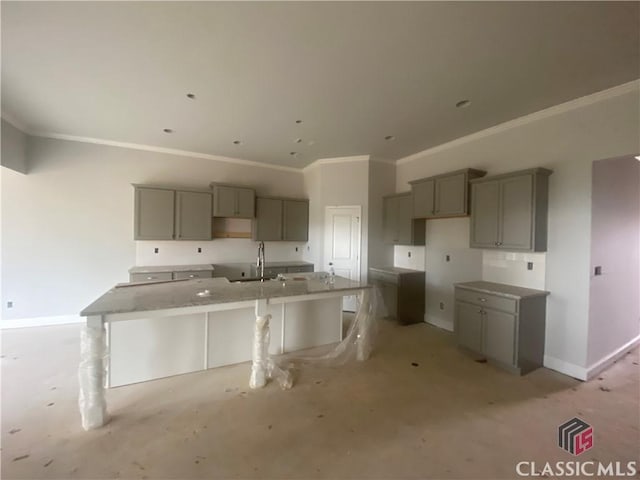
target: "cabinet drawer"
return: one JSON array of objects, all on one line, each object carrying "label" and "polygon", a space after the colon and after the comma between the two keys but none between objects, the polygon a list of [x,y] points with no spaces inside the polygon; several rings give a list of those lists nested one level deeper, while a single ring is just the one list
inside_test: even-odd
[{"label": "cabinet drawer", "polygon": [[369,277],[370,281],[374,282],[391,284],[396,285],[398,284],[398,275],[390,273],[383,272],[371,270],[369,272]]},{"label": "cabinet drawer", "polygon": [[457,301],[462,301],[489,308],[501,310],[507,312],[517,313],[517,300],[470,290],[456,288],[455,296]]},{"label": "cabinet drawer", "polygon": [[134,273],[130,274],[130,282],[160,281],[172,280],[172,272],[156,272],[154,273]]},{"label": "cabinet drawer", "polygon": [[180,272],[173,272],[173,279],[178,280],[184,279],[203,278],[212,278],[212,271],[182,271]]},{"label": "cabinet drawer", "polygon": [[313,272],[314,270],[314,266],[312,265],[302,265],[300,266],[291,266],[287,267],[287,273],[294,273]]}]

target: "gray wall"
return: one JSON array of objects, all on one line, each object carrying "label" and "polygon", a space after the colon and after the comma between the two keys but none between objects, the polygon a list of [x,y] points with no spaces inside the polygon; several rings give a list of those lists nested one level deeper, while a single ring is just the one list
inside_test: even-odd
[{"label": "gray wall", "polygon": [[27,157],[27,135],[23,132],[15,127],[4,119],[1,119],[1,165],[18,172],[26,174],[28,170]]},{"label": "gray wall", "polygon": [[395,193],[395,165],[383,162],[372,158],[369,164],[369,188],[368,203],[369,213],[369,249],[368,253],[369,261],[369,266],[384,266],[393,265],[394,257],[393,245],[384,244],[383,239],[382,212],[383,210],[383,195]]},{"label": "gray wall", "polygon": [[[640,335],[640,162],[631,156],[593,162],[592,173],[591,269],[589,323],[588,366],[593,365]],[[594,276],[594,266],[602,266],[602,275]]]},{"label": "gray wall", "polygon": [[[2,210],[1,267],[3,319],[77,315],[81,309],[116,283],[128,280],[127,270],[135,264],[136,244],[133,240],[133,189],[130,183],[153,183],[207,188],[211,181],[255,185],[259,194],[303,197],[303,174],[296,172],[197,158],[187,157],[77,142],[31,137],[29,148],[30,173],[26,176],[6,169],[1,180]],[[14,301],[14,308],[7,309],[6,301]]]}]

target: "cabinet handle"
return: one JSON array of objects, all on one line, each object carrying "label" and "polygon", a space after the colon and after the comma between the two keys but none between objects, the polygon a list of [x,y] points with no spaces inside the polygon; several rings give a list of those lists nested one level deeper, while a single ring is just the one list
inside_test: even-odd
[{"label": "cabinet handle", "polygon": [[189,278],[195,278],[195,275],[191,274],[190,276],[189,274]]},{"label": "cabinet handle", "polygon": [[501,246],[502,244],[502,242],[497,242],[496,244],[497,246]]},{"label": "cabinet handle", "polygon": [[478,313],[482,314],[484,312],[482,311],[484,310],[480,309],[479,308]]},{"label": "cabinet handle", "polygon": [[478,300],[481,302],[486,302],[487,300],[487,299],[482,297],[478,297]]},{"label": "cabinet handle", "polygon": [[148,280],[152,280],[156,278],[157,277],[152,276],[148,276],[147,279]]}]

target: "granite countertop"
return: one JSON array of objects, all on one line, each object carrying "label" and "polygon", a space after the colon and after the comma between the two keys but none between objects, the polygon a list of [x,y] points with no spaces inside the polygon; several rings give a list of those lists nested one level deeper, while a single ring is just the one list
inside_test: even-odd
[{"label": "granite countertop", "polygon": [[424,273],[424,271],[404,268],[391,266],[386,266],[384,267],[369,267],[369,270],[385,273],[395,274],[412,273],[420,272]]},{"label": "granite countertop", "polygon": [[[217,278],[197,279],[150,284],[138,284],[134,286],[114,287],[88,306],[81,312],[81,316],[99,315],[160,310],[193,306],[198,306],[297,296],[328,292],[355,291],[371,287],[367,284],[336,276],[334,285],[325,284],[326,271],[314,273],[300,273],[284,275],[287,281],[271,280],[263,282],[230,282],[225,278]],[[202,297],[196,294],[208,289],[211,295]]]},{"label": "granite countertop", "polygon": [[482,281],[474,281],[472,282],[456,283],[455,286],[461,288],[505,297],[518,299],[539,296],[545,296],[550,294],[550,292],[546,291],[521,287],[505,284]]},{"label": "granite countertop", "polygon": [[135,274],[136,273],[151,273],[172,272],[195,271],[213,271],[215,267],[211,264],[199,264],[195,265],[176,265],[154,266],[137,266],[129,268],[129,273]]}]

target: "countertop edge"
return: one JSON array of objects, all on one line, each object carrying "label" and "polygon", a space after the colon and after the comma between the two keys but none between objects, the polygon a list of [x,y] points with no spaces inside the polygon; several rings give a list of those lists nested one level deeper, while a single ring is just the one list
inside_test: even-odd
[{"label": "countertop edge", "polygon": [[521,295],[497,290],[489,288],[481,288],[483,287],[465,285],[464,283],[454,283],[454,287],[472,291],[481,292],[498,296],[515,299],[521,299],[532,298],[542,296],[546,296],[551,295],[549,291],[538,290],[525,287],[514,286],[508,285],[510,287],[521,288],[532,291],[529,293]]}]

